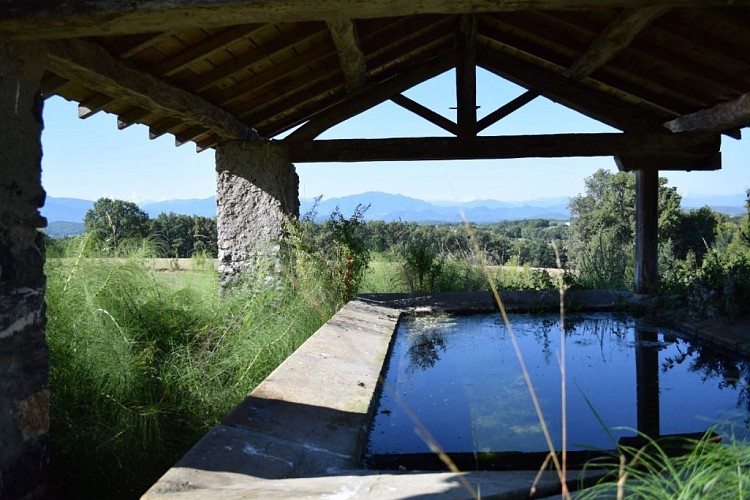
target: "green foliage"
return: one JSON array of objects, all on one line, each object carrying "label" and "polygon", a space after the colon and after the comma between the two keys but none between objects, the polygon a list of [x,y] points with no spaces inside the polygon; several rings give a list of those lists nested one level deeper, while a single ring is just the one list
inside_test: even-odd
[{"label": "green foliage", "polygon": [[676,457],[669,457],[664,445],[650,440],[642,450],[624,446],[620,450],[621,455],[608,463],[593,463],[589,466],[596,469],[604,468],[610,473],[596,485],[576,492],[575,499],[617,498],[640,499],[674,499],[679,500],[731,498],[747,498],[750,494],[750,447],[747,443],[732,439],[727,443],[712,441],[708,433],[700,440],[684,440],[667,443],[672,448],[683,448],[686,454]]},{"label": "green foliage", "polygon": [[746,194],[747,198],[745,203],[745,207],[747,211],[747,215],[743,219],[741,223],[740,232],[740,237],[742,241],[745,245],[750,247],[750,189],[746,189]]},{"label": "green foliage", "polygon": [[47,340],[50,351],[51,432],[54,487],[62,498],[132,498],[137,497],[315,330],[334,312],[332,305],[319,302],[322,297],[258,275],[248,286],[219,300],[216,271],[157,273],[150,271],[138,252],[127,258],[88,258],[87,239],[80,239],[75,253],[64,259],[47,260]]},{"label": "green foliage", "polygon": [[287,225],[288,237],[284,243],[284,253],[287,266],[291,273],[292,281],[301,283],[316,284],[320,292],[326,294],[326,302],[337,303],[339,307],[355,297],[365,277],[370,257],[370,251],[366,243],[364,228],[364,214],[369,207],[358,205],[351,217],[345,218],[337,208],[325,223],[319,225],[314,222],[315,214],[314,210],[300,219],[290,221]]},{"label": "green foliage", "polygon": [[690,310],[696,317],[709,318],[725,317],[733,318],[747,311],[750,303],[750,253],[735,255],[729,255],[715,251],[710,251],[705,257],[701,267],[692,276],[688,269],[683,278],[687,283],[687,299]]},{"label": "green foliage", "polygon": [[404,277],[408,286],[411,291],[434,291],[436,286],[436,281],[443,270],[445,262],[445,257],[436,253],[432,248],[421,242],[416,242],[406,247],[402,252]]},{"label": "green foliage", "polygon": [[498,288],[505,290],[554,290],[559,289],[559,284],[549,271],[545,269],[532,268],[527,265],[518,267],[506,266],[496,269],[494,274]]},{"label": "green foliage", "polygon": [[[585,181],[586,193],[572,198],[569,207],[573,217],[571,242],[569,248],[569,256],[577,272],[577,281],[580,286],[587,287],[632,288],[635,224],[635,176],[631,173],[623,172],[613,173],[600,169]],[[659,226],[660,243],[682,241],[684,232],[693,230],[698,221],[703,221],[704,212],[685,218],[680,208],[681,198],[675,188],[666,186],[667,179],[660,177],[658,194]],[[671,255],[684,252],[693,247],[693,242],[669,251]]]},{"label": "green foliage", "polygon": [[86,231],[94,241],[98,242],[103,250],[113,252],[123,241],[143,239],[148,235],[149,216],[134,203],[120,200],[114,200],[107,198],[101,198],[96,201],[91,209],[86,212],[84,219]]},{"label": "green foliage", "polygon": [[211,218],[170,213],[168,214],[162,213],[150,221],[150,233],[153,240],[157,243],[162,257],[168,257],[187,258],[201,252],[216,257],[218,252],[217,243],[217,233],[216,220]]},{"label": "green foliage", "polygon": [[674,257],[678,259],[684,259],[690,251],[699,265],[703,262],[703,257],[716,240],[717,231],[721,222],[721,215],[715,212],[706,206],[701,208],[680,213],[668,235],[673,245]]}]

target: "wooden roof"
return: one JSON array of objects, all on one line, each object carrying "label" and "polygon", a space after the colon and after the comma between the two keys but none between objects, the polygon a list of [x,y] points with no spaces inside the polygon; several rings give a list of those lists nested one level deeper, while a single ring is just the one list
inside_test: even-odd
[{"label": "wooden roof", "polygon": [[[58,95],[80,103],[79,115],[82,119],[102,110],[117,115],[120,129],[137,122],[149,126],[151,138],[172,133],[178,145],[192,141],[201,150],[215,146],[220,140],[275,136],[303,124],[288,140],[308,141],[335,124],[390,99],[459,136],[472,136],[540,94],[618,129],[635,133],[698,131],[723,132],[736,137],[750,122],[750,11],[746,1],[647,2],[554,0],[458,1],[416,0],[409,2],[390,0],[305,2],[300,0],[258,1],[218,0],[33,2],[14,0],[0,5],[0,40],[45,40],[50,54],[41,90],[45,96]],[[453,123],[401,95],[403,91],[456,66],[459,119]],[[528,89],[527,93],[480,121],[476,119],[473,72],[476,65]]]}]

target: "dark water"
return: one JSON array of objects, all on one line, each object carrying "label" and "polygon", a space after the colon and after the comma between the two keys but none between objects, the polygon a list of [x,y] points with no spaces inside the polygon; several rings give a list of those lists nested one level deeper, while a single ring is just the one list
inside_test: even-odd
[{"label": "dark water", "polygon": [[[651,327],[630,316],[615,316],[609,313],[566,315],[566,346],[568,398],[568,450],[613,449],[618,438],[636,435],[636,428],[652,436],[704,432],[714,424],[732,424],[734,433],[745,436],[750,418],[750,362],[687,339],[674,330]],[[408,317],[400,325],[391,353],[382,395],[369,438],[366,462],[382,467],[382,456],[430,454],[430,450],[408,414],[412,412],[446,452],[476,456],[478,452],[544,452],[548,450],[509,336],[499,315]],[[559,315],[513,315],[510,322],[521,348],[556,448],[561,447],[560,330]]]}]

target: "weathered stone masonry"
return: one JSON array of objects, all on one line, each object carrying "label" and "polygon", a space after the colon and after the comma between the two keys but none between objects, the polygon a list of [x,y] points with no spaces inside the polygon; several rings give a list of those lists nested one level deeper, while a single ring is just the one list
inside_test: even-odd
[{"label": "weathered stone masonry", "polygon": [[47,497],[49,405],[49,397],[45,388],[48,366],[48,355],[45,341],[44,276],[44,241],[37,228],[44,227],[47,221],[37,211],[44,204],[45,194],[41,185],[41,164],[42,98],[38,90],[45,64],[44,49],[36,44],[0,44],[0,451],[0,499]]},{"label": "weathered stone masonry", "polygon": [[299,180],[293,165],[289,161],[286,146],[270,141],[255,140],[251,141],[232,141],[218,145],[216,155],[217,183],[217,220],[219,255],[219,267],[222,285],[227,285],[242,273],[255,271],[258,265],[275,265],[278,269],[280,242],[284,234],[284,225],[289,216],[299,216]]}]

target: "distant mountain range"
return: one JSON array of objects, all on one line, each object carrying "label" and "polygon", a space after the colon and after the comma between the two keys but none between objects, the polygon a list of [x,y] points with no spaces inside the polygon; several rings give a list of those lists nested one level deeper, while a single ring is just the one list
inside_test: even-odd
[{"label": "distant mountain range", "polygon": [[[505,202],[497,200],[477,200],[466,202],[429,202],[405,196],[380,192],[367,192],[361,194],[322,200],[316,205],[313,199],[301,200],[301,213],[305,214],[315,207],[316,220],[325,220],[337,207],[345,217],[350,216],[359,204],[370,205],[364,216],[368,220],[400,221],[425,223],[436,222],[461,222],[463,213],[468,221],[479,223],[486,223],[501,220],[514,220],[538,218],[565,220],[571,217],[567,208],[569,198],[565,197],[541,199],[517,202]],[[41,212],[50,221],[46,232],[55,238],[82,233],[85,213],[93,206],[94,201],[71,198],[58,198],[49,196]],[[160,213],[172,213],[213,217],[217,214],[215,197],[201,199],[170,200],[158,202],[144,202],[139,206],[153,218]],[[694,208],[707,205],[720,212],[730,215],[745,214],[744,203],[746,197],[742,194],[728,196],[683,197],[682,204],[683,208]]]}]

